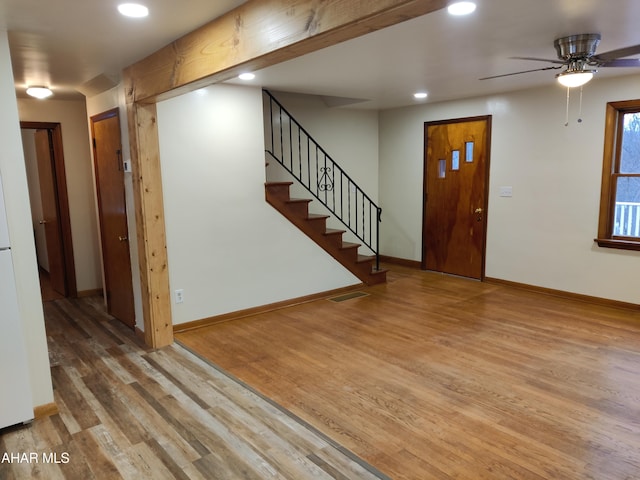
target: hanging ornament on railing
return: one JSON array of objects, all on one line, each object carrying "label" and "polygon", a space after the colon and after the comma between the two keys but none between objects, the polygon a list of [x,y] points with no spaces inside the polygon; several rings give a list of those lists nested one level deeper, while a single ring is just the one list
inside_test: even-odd
[{"label": "hanging ornament on railing", "polygon": [[331,167],[321,167],[319,172],[323,173],[318,181],[318,186],[320,191],[333,191],[333,183],[332,179],[328,175],[331,171]]}]

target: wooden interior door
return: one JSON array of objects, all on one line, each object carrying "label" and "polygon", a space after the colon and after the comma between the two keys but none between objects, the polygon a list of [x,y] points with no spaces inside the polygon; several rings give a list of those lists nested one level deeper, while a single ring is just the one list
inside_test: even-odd
[{"label": "wooden interior door", "polygon": [[52,288],[60,294],[66,297],[68,293],[65,271],[65,258],[62,237],[62,232],[59,214],[58,198],[55,171],[53,160],[51,134],[48,129],[38,129],[34,134],[43,217],[40,221],[44,228],[49,266],[49,275]]},{"label": "wooden interior door", "polygon": [[117,110],[112,110],[91,118],[99,212],[107,308],[109,313],[130,327],[134,327],[135,320],[132,279],[125,198],[124,173],[121,150],[120,122]]},{"label": "wooden interior door", "polygon": [[490,125],[490,117],[475,118],[440,122],[430,122],[425,125],[425,196],[423,227],[423,268],[441,272],[479,279],[483,279],[486,232],[486,220]]}]

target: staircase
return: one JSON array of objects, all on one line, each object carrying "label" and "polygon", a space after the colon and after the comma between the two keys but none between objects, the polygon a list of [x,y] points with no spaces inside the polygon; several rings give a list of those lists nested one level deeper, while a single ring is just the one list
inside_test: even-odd
[{"label": "staircase", "polygon": [[[268,91],[264,90],[266,120],[265,124],[266,154],[278,163],[271,168],[278,167],[280,172],[267,175],[268,180],[265,184],[266,201],[363,282],[370,285],[386,282],[386,271],[379,267],[379,229],[381,210],[370,198],[317,143]],[[292,188],[305,191],[313,198],[292,198]],[[334,223],[339,220],[340,228],[328,228],[327,220]],[[343,236],[353,237],[354,241],[344,241]],[[310,204],[317,213],[310,211]],[[366,253],[361,255],[360,248]]]},{"label": "staircase", "polygon": [[267,182],[265,186],[266,192],[266,201],[282,214],[333,257],[362,281],[369,285],[386,282],[386,270],[382,270],[376,267],[376,257],[361,255],[357,252],[361,244],[346,242],[342,238],[345,230],[327,228],[326,222],[330,215],[313,214],[309,212],[309,205],[312,199],[290,198],[290,187],[294,182]]}]

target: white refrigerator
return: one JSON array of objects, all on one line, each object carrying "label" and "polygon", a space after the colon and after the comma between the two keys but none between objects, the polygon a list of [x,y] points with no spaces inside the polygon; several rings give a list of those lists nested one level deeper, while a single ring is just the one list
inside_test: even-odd
[{"label": "white refrigerator", "polygon": [[33,417],[33,406],[32,395],[29,378],[28,359],[19,310],[11,249],[6,218],[5,201],[2,185],[2,180],[0,176],[0,428],[30,421]]}]

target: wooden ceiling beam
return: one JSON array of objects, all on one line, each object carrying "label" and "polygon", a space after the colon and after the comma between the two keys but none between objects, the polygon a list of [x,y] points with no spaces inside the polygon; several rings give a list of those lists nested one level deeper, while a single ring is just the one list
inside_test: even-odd
[{"label": "wooden ceiling beam", "polygon": [[431,12],[445,7],[448,0],[252,0],[173,42],[125,70],[126,87],[128,102],[151,102],[175,96],[211,84],[230,79],[244,70],[258,70]]}]

